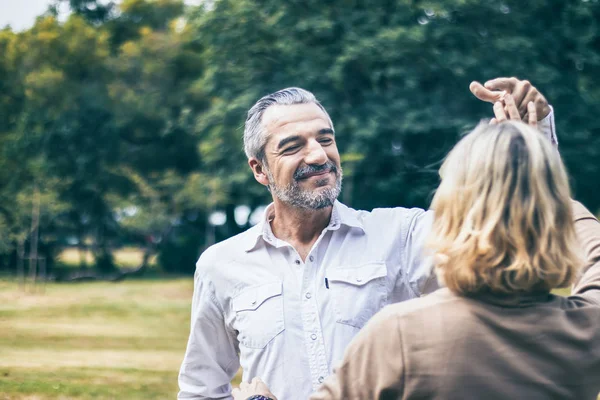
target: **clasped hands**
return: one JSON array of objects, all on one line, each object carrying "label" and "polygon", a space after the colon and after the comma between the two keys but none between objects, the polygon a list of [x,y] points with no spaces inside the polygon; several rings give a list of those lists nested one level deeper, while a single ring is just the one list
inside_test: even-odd
[{"label": "clasped hands", "polygon": [[509,120],[523,121],[533,127],[537,127],[537,122],[545,118],[551,111],[549,104],[543,95],[527,80],[520,80],[514,78],[498,78],[488,81],[483,84],[475,81],[470,84],[470,90],[480,100],[493,103],[494,118],[489,123],[497,123]]}]

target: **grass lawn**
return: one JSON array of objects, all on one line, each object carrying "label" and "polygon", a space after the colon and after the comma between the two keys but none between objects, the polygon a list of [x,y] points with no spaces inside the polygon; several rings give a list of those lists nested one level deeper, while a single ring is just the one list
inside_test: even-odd
[{"label": "grass lawn", "polygon": [[177,391],[177,374],[184,352],[189,331],[189,315],[193,283],[191,279],[130,281],[112,283],[48,284],[43,295],[22,292],[14,282],[0,281],[0,400],[15,399],[41,400],[50,399],[175,399]]}]

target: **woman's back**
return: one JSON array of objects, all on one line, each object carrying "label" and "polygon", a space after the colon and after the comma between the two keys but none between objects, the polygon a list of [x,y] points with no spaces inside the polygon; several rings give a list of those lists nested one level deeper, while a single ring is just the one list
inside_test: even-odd
[{"label": "woman's back", "polygon": [[[390,312],[395,313],[398,320],[399,340],[404,360],[399,372],[403,375],[404,387],[398,398],[411,399],[448,399],[452,398],[493,399],[523,398],[530,399],[596,399],[600,390],[600,307],[579,298],[570,299],[552,295],[542,294],[514,297],[482,296],[475,298],[459,297],[444,289],[422,299],[390,307]],[[423,318],[423,313],[431,318]]]},{"label": "woman's back", "polygon": [[[446,288],[425,297],[389,306],[373,317],[348,347],[341,365],[333,377],[322,386],[312,399],[539,399],[596,399],[600,390],[600,223],[584,206],[570,200],[566,174],[559,159],[537,133],[517,125],[505,125],[497,128],[481,127],[463,139],[450,154],[442,169],[446,173],[432,203],[435,215],[431,238],[436,271]],[[576,281],[571,297],[566,298],[550,294],[551,289],[567,286]],[[584,261],[579,256],[578,247],[583,247]]]}]

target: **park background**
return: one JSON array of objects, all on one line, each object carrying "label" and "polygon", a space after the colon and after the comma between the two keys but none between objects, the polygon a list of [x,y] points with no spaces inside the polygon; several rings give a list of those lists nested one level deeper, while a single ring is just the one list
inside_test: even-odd
[{"label": "park background", "polygon": [[284,87],[299,86],[314,92],[333,118],[345,175],[341,201],[355,208],[395,206],[427,207],[438,181],[437,170],[443,158],[459,137],[492,112],[491,105],[479,102],[468,91],[469,82],[508,75],[530,80],[554,106],[561,154],[567,166],[575,197],[598,215],[600,211],[600,8],[599,0],[284,0],[206,0],[195,6],[176,0],[56,0],[31,28],[15,31],[9,27],[0,30],[0,399],[166,399],[175,397],[177,372],[186,345],[195,261],[207,246],[245,230],[259,219],[270,195],[253,179],[242,150],[242,132],[247,110],[259,97]]}]

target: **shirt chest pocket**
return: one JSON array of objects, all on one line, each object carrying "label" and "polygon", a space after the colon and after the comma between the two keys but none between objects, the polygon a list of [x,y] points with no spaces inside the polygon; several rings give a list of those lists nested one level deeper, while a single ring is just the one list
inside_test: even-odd
[{"label": "shirt chest pocket", "polygon": [[243,291],[232,299],[233,307],[235,314],[235,326],[238,332],[238,339],[241,345],[251,348],[262,349],[279,334],[284,330],[282,282],[274,282],[251,287]]},{"label": "shirt chest pocket", "polygon": [[387,288],[387,269],[384,262],[361,265],[353,268],[339,268],[328,270],[327,275],[335,308],[337,322],[360,328],[377,312],[387,304],[388,297]]}]

